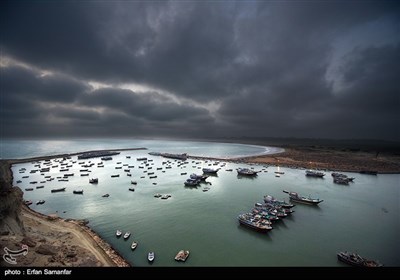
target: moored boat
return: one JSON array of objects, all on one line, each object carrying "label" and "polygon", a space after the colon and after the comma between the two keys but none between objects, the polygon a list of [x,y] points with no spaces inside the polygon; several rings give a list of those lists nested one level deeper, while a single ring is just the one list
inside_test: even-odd
[{"label": "moored boat", "polygon": [[128,239],[130,237],[131,233],[129,231],[124,234],[124,239]]},{"label": "moored boat", "polygon": [[116,233],[116,237],[121,237],[122,233],[120,230],[117,230]]},{"label": "moored boat", "polygon": [[155,253],[153,252],[149,252],[148,255],[148,260],[149,262],[153,262],[155,258]]},{"label": "moored boat", "polygon": [[185,262],[189,255],[189,251],[187,250],[180,250],[176,255],[174,259],[177,261],[180,261]]},{"label": "moored boat", "polygon": [[292,192],[284,190],[282,191],[289,194],[289,197],[292,201],[300,203],[312,205],[316,205],[324,201],[318,198],[305,197],[300,195],[296,192]]},{"label": "moored boat", "polygon": [[219,168],[215,169],[211,168],[204,168],[202,169],[203,173],[210,174],[217,174],[217,172],[221,169]]},{"label": "moored boat", "polygon": [[89,183],[95,184],[93,183],[98,183],[98,178],[91,178],[90,180],[89,178]]},{"label": "moored boat", "polygon": [[249,227],[258,231],[265,232],[272,230],[272,227],[267,223],[263,223],[263,220],[253,218],[253,216],[248,214],[242,214],[238,216],[239,223],[245,226]]},{"label": "moored boat", "polygon": [[355,253],[344,251],[345,252],[341,252],[337,253],[337,256],[340,261],[344,262],[353,266],[364,267],[382,267],[383,265],[377,261],[367,259]]},{"label": "moored boat", "polygon": [[237,169],[238,175],[251,176],[257,176],[258,171],[256,171],[246,168],[239,168]]},{"label": "moored boat", "polygon": [[131,250],[137,249],[136,248],[138,244],[137,242],[133,241],[131,245]]},{"label": "moored boat", "polygon": [[304,175],[311,177],[315,177],[322,178],[326,175],[322,172],[311,170],[306,170],[306,174]]},{"label": "moored boat", "polygon": [[51,191],[52,193],[57,192],[61,192],[65,191],[66,188],[64,187],[65,188],[61,188],[53,189]]},{"label": "moored boat", "polygon": [[74,190],[73,193],[76,194],[83,194],[83,190],[82,189],[80,190]]},{"label": "moored boat", "polygon": [[28,206],[32,204],[33,203],[32,200],[26,200],[25,199],[24,204]]}]

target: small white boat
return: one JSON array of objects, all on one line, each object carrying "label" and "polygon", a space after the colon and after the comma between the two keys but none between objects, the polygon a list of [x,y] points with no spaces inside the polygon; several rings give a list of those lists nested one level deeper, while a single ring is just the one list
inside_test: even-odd
[{"label": "small white boat", "polygon": [[119,237],[122,235],[122,232],[119,230],[116,231],[116,236]]},{"label": "small white boat", "polygon": [[138,244],[137,242],[133,241],[131,247],[132,250],[136,249],[136,248]]},{"label": "small white boat", "polygon": [[130,237],[131,233],[130,232],[126,232],[124,235],[124,239],[128,239]]},{"label": "small white boat", "polygon": [[153,262],[155,257],[155,253],[153,252],[149,252],[148,255],[148,260],[149,262]]}]

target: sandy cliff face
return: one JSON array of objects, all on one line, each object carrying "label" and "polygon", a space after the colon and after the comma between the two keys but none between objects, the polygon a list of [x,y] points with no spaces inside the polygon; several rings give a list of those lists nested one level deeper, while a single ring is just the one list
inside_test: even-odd
[{"label": "sandy cliff face", "polygon": [[12,179],[13,181],[12,173],[10,169],[10,164],[6,161],[1,161],[0,164],[0,226],[0,235],[20,235],[24,234],[24,227],[20,217],[22,202],[23,204],[23,192],[17,187],[12,187]]}]

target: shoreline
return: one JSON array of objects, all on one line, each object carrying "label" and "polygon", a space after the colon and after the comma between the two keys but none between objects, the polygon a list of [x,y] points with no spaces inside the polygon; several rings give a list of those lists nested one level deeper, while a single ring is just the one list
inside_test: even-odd
[{"label": "shoreline", "polygon": [[[284,146],[284,150],[276,153],[232,158],[217,158],[209,157],[187,156],[191,159],[223,161],[248,164],[252,164],[298,168],[338,171],[357,172],[365,170],[376,170],[380,174],[396,174],[400,173],[400,156],[395,154],[385,154],[381,155],[370,152],[360,152],[338,151],[338,150],[304,147],[288,148]],[[69,228],[76,236],[81,236],[76,241],[78,244],[73,243],[75,247],[83,246],[88,251],[90,251],[97,261],[88,264],[99,266],[109,266],[128,267],[132,265],[127,261],[109,244],[103,239],[82,220],[66,219],[56,216],[43,214],[35,211],[24,205],[23,204],[20,210],[20,215],[25,224],[32,223],[59,229],[60,232],[66,232],[65,228]],[[13,159],[1,160],[1,176],[2,186],[0,189],[0,195],[6,195],[13,191],[13,178],[12,165],[17,164],[78,155],[85,152],[17,159]],[[131,149],[116,149],[98,150],[101,151],[116,151],[139,150],[147,148],[133,148]],[[19,236],[25,238],[28,236],[23,228],[23,234]],[[33,266],[39,266],[35,262]],[[28,227],[27,233],[32,226]],[[20,240],[17,244],[22,244]],[[15,242],[15,233],[13,236]],[[18,187],[17,189],[22,192]]]},{"label": "shoreline", "polygon": [[296,147],[284,147],[283,150],[275,153],[263,154],[249,156],[226,158],[221,158],[197,156],[188,156],[188,158],[202,160],[208,160],[232,162],[237,163],[276,166],[298,169],[313,169],[325,171],[350,172],[359,173],[365,171],[375,171],[379,174],[400,174],[400,155],[392,154],[391,153],[378,155],[374,152],[356,152],[330,149],[326,148]]},{"label": "shoreline", "polygon": [[89,250],[93,253],[103,266],[131,267],[131,264],[124,259],[114,248],[103,239],[92,229],[87,225],[88,221],[84,220],[67,219],[56,216],[43,214],[23,205],[21,213],[23,217],[40,222],[45,222],[52,227],[56,229],[61,229],[61,231],[68,229],[72,233],[78,236],[83,243],[88,243]]}]

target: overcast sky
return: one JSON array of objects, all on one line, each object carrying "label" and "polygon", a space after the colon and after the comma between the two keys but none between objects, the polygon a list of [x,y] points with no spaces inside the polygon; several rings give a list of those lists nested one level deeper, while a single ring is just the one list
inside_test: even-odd
[{"label": "overcast sky", "polygon": [[230,137],[235,136],[325,138],[364,138],[400,140],[400,6],[397,1],[319,1],[50,1],[2,1],[0,9],[1,85],[1,137],[147,136],[152,137]]}]

